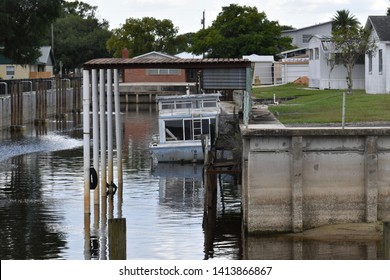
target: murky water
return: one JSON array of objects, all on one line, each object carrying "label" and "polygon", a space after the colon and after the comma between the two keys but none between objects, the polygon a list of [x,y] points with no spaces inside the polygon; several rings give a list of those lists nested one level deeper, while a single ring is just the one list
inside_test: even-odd
[{"label": "murky water", "polygon": [[[120,216],[126,219],[126,259],[295,259],[374,259],[383,257],[378,242],[306,242],[268,237],[256,237],[244,238],[241,233],[241,221],[240,188],[234,184],[234,178],[222,175],[219,181],[223,191],[219,191],[216,220],[212,227],[203,227],[204,197],[204,187],[202,181],[202,165],[181,165],[159,164],[154,171],[150,162],[148,146],[152,134],[157,132],[156,112],[154,106],[131,106],[123,109],[124,148],[123,203],[120,208],[115,203],[114,210],[114,217]],[[108,246],[104,227],[91,216],[91,229],[92,241],[86,251],[83,204],[84,200],[82,130],[80,119],[72,120],[65,123],[50,122],[44,131],[32,127],[27,129],[23,135],[11,137],[8,132],[0,132],[0,241],[0,259],[64,259],[71,260],[108,258]],[[88,250],[92,253],[86,256]]]}]

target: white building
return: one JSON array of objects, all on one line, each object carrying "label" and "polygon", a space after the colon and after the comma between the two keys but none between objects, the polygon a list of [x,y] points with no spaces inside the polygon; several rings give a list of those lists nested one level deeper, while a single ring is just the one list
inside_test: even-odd
[{"label": "white building", "polygon": [[366,93],[377,94],[390,93],[390,69],[387,69],[390,64],[390,16],[369,16],[365,28],[370,30],[372,38],[374,39],[377,45],[377,49],[373,54],[367,55],[365,59],[366,63],[365,69],[366,81]]},{"label": "white building", "polygon": [[[314,35],[309,42],[309,87],[323,89],[346,89],[348,88],[346,80],[347,75],[347,71],[343,64],[339,63],[338,56],[333,43],[331,43],[331,37],[326,35]],[[353,89],[365,89],[365,70],[364,59],[360,59],[356,63],[352,73]]]}]

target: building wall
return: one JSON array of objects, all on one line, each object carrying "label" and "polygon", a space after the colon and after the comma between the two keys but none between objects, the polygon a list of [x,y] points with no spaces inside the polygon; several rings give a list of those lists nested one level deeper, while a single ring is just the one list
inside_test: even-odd
[{"label": "building wall", "polygon": [[[331,72],[330,66],[327,61],[327,55],[324,51],[321,44],[321,40],[317,38],[313,38],[310,42],[309,49],[309,53],[311,53],[309,61],[309,87],[313,88],[326,89],[347,89],[347,81],[346,83],[347,71],[343,64],[336,64]],[[353,89],[365,89],[365,64],[356,64],[352,72],[353,85]]]},{"label": "building wall", "polygon": [[[372,56],[372,72],[369,71],[369,58],[367,54],[365,60],[366,88],[366,92],[370,94],[379,94],[390,93],[390,83],[388,82],[390,78],[390,71],[387,70],[387,65],[390,65],[390,45],[382,43],[378,43],[378,47],[376,51]],[[383,56],[383,69],[382,73],[379,73],[379,50],[382,50]]]},{"label": "building wall", "polygon": [[249,233],[264,232],[297,232],[311,228],[329,224],[357,222],[375,222],[390,218],[390,144],[389,129],[285,129],[243,130],[244,144],[243,151],[243,210],[244,224]]},{"label": "building wall", "polygon": [[155,82],[162,83],[167,82],[171,83],[176,82],[186,82],[186,71],[183,69],[179,69],[179,74],[165,75],[151,75],[149,74],[147,69],[126,69],[125,71],[124,78],[124,82],[127,83],[150,83]]},{"label": "building wall", "polygon": [[294,30],[290,31],[286,31],[282,32],[282,36],[288,36],[292,38],[292,45],[294,45],[298,47],[299,48],[305,48],[309,47],[309,43],[308,41],[304,41],[304,37],[307,40],[310,36],[317,35],[317,34],[326,35],[331,35],[331,22],[321,24],[308,27]]},{"label": "building wall", "polygon": [[[0,78],[3,79],[28,79],[29,77],[30,70],[30,66],[24,66],[26,67],[19,65],[15,65],[9,64],[11,65],[7,65],[3,64],[5,65],[0,65]],[[6,73],[6,67],[8,66],[14,66],[15,68],[15,75],[11,76],[8,76]]]}]

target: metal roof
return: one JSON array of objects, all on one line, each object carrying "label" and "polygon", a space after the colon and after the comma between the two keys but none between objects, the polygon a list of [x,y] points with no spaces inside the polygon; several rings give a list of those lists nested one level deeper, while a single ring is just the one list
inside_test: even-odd
[{"label": "metal roof", "polygon": [[115,69],[138,68],[176,68],[183,69],[190,68],[194,69],[217,68],[245,68],[251,66],[251,62],[247,59],[231,58],[208,58],[202,59],[174,58],[162,57],[160,58],[137,57],[133,58],[104,58],[94,59],[84,63],[84,69],[88,70],[91,69]]}]

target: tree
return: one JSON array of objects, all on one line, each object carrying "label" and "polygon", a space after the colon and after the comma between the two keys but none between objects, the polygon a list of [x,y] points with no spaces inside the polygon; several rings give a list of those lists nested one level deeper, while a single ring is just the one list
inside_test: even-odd
[{"label": "tree", "polygon": [[62,0],[2,0],[0,3],[0,45],[3,49],[4,55],[16,63],[25,65],[36,61],[41,54],[39,50],[42,45],[42,41],[50,29],[51,24],[60,14],[60,8]]},{"label": "tree", "polygon": [[175,44],[175,40],[178,30],[178,28],[173,25],[172,21],[167,19],[159,20],[152,17],[145,17],[141,19],[129,18],[121,27],[113,30],[113,34],[107,43],[107,49],[117,57],[121,56],[122,49],[127,48],[129,52],[130,57],[132,57],[152,51],[158,51],[170,54],[174,54],[176,51]]},{"label": "tree", "polygon": [[359,27],[360,23],[355,17],[355,16],[351,14],[349,10],[340,10],[336,12],[336,14],[332,19],[332,32],[334,31],[343,32],[350,29],[355,29]]},{"label": "tree", "polygon": [[224,7],[210,27],[206,29],[202,29],[193,35],[193,46],[189,49],[196,54],[207,53],[207,57],[228,57],[232,58],[254,53],[268,54],[273,55],[291,47],[291,38],[281,36],[281,27],[277,22],[268,20],[264,12],[258,12],[257,7],[240,6],[236,4],[231,4],[230,6]]},{"label": "tree", "polygon": [[[97,57],[110,57],[106,49],[106,41],[110,38],[111,34],[107,20],[99,21],[95,16],[97,7],[78,1],[75,2],[63,2],[62,9],[62,15],[54,24],[54,51],[56,62],[63,65],[62,72],[64,74],[82,66],[84,62]],[[47,37],[45,42],[49,43],[50,37]]]},{"label": "tree", "polygon": [[358,59],[368,53],[372,53],[376,48],[375,41],[371,38],[369,30],[364,29],[363,27],[359,27],[359,24],[355,17],[349,14],[349,11],[343,10],[337,12],[336,16],[333,18],[332,31],[332,41],[335,45],[335,48],[339,55],[340,62],[344,65],[347,71],[347,75],[346,79],[348,88],[347,93],[352,93],[353,82],[352,77],[352,71]]}]

